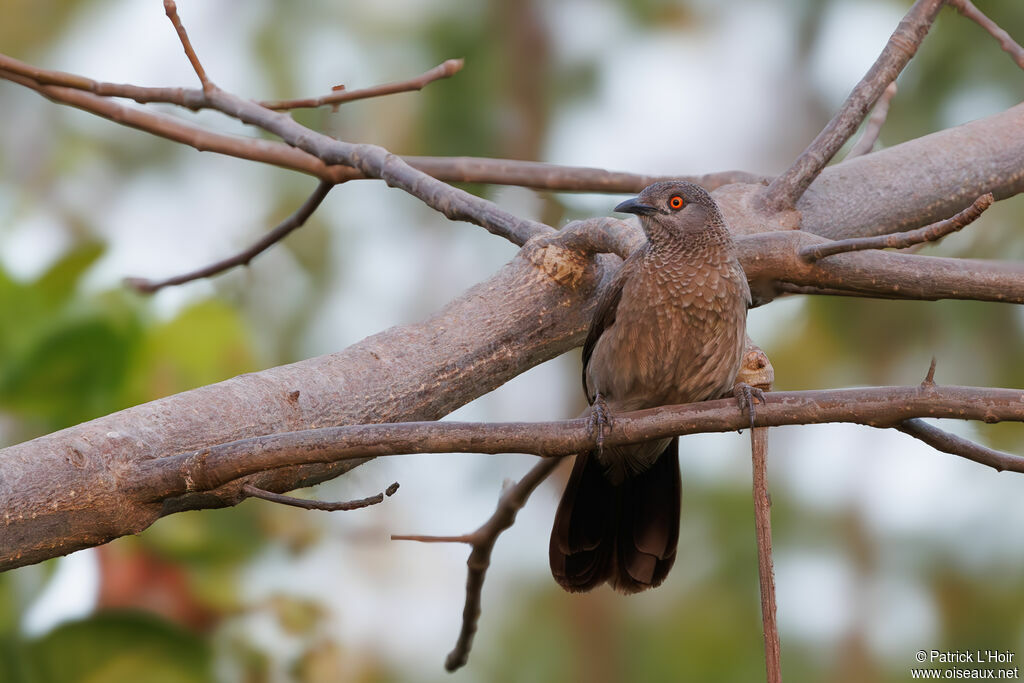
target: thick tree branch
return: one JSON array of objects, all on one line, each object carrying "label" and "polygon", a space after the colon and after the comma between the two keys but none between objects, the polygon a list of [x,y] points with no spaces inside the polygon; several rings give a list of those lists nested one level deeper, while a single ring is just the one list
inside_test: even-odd
[{"label": "thick tree branch", "polygon": [[242,499],[241,486],[246,483],[277,493],[315,484],[348,471],[361,461],[275,469],[219,489],[152,503],[136,503],[121,491],[119,481],[144,461],[253,436],[342,424],[437,419],[524,371],[581,343],[592,308],[596,284],[611,274],[619,260],[608,256],[589,261],[557,245],[527,246],[510,264],[423,322],[397,327],[368,338],[340,352],[250,374],[155,401],[0,450],[0,568],[29,564],[140,531],[161,516],[183,510],[234,505]]},{"label": "thick tree branch", "polygon": [[212,276],[240,265],[247,265],[258,255],[283,239],[294,230],[302,226],[320,205],[335,184],[322,180],[307,200],[289,217],[248,248],[234,255],[193,271],[161,280],[154,280],[138,277],[130,277],[125,279],[126,284],[138,291],[146,293],[153,293],[165,287],[177,285]]},{"label": "thick tree branch", "polygon": [[741,237],[738,241],[741,262],[749,281],[756,306],[765,303],[779,294],[794,291],[915,300],[963,299],[1017,303],[1024,303],[1024,263],[937,257],[872,250],[837,254],[809,264],[800,256],[802,249],[831,244],[804,231],[787,231]]},{"label": "thick tree branch", "polygon": [[452,77],[464,67],[464,59],[449,59],[417,77],[402,81],[354,90],[345,90],[343,86],[336,87],[332,93],[318,97],[259,102],[266,108],[276,110],[288,110],[302,108],[314,108],[327,105],[337,105],[352,101],[400,93],[420,90],[427,85],[437,80]]},{"label": "thick tree branch", "polygon": [[976,199],[970,206],[949,218],[915,230],[872,237],[854,238],[839,240],[824,244],[809,245],[800,249],[800,257],[809,263],[837,254],[865,250],[894,248],[901,249],[927,242],[939,241],[946,236],[963,228],[977,220],[993,203],[994,199],[990,192]]},{"label": "thick tree branch", "polygon": [[853,90],[838,112],[785,173],[774,180],[769,187],[765,196],[766,204],[771,211],[782,211],[794,207],[807,188],[856,130],[889,84],[893,82],[917,51],[945,0],[917,0],[895,30],[877,60]]},{"label": "thick tree branch", "polygon": [[919,227],[948,217],[967,206],[979,196],[991,192],[997,201],[1024,192],[1024,136],[1019,134],[1024,121],[1024,103],[999,114],[925,136],[826,168],[804,194],[796,206],[802,215],[801,229],[832,239],[884,234]]}]

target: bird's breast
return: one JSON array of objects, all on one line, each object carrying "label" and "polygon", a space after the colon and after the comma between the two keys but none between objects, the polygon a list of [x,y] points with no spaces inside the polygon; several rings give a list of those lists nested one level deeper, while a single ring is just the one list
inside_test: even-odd
[{"label": "bird's breast", "polygon": [[611,409],[632,410],[667,404],[697,401],[720,397],[732,388],[742,358],[747,305],[746,281],[738,264],[667,262],[641,268],[625,282],[613,325],[606,329],[595,344],[587,369],[590,388],[601,392]]}]

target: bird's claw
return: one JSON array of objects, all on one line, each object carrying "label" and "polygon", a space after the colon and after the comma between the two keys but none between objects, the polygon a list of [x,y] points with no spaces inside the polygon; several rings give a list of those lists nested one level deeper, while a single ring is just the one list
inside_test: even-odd
[{"label": "bird's claw", "polygon": [[752,386],[744,382],[738,382],[734,385],[733,394],[737,400],[740,410],[748,412],[750,420],[750,428],[753,429],[755,425],[755,403],[765,404],[766,400],[763,390]]},{"label": "bird's claw", "polygon": [[603,452],[603,447],[606,429],[611,427],[611,417],[606,402],[601,394],[597,393],[591,406],[591,411],[588,419],[588,423],[591,431],[595,433],[595,439],[597,451],[599,455]]}]

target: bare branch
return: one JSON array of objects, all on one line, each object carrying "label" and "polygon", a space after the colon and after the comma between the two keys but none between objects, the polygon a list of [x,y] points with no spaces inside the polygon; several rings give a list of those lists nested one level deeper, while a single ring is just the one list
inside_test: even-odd
[{"label": "bare branch", "polygon": [[286,142],[316,156],[328,164],[345,164],[356,168],[366,175],[384,180],[388,185],[399,188],[418,198],[450,219],[470,222],[481,226],[493,233],[521,246],[532,237],[552,232],[552,228],[536,221],[520,218],[500,208],[492,202],[451,186],[409,166],[399,157],[376,145],[347,143],[306,128],[287,115],[269,110],[255,103],[217,89],[207,95],[207,106],[279,136]]},{"label": "bare branch", "polygon": [[898,89],[895,81],[889,84],[876,104],[861,136],[846,155],[845,159],[850,159],[870,153],[873,149],[886,120],[892,98],[896,95]]},{"label": "bare branch", "polygon": [[348,511],[367,507],[381,503],[385,498],[393,495],[398,490],[399,486],[397,481],[388,487],[385,491],[366,498],[341,502],[329,502],[301,499],[261,489],[250,484],[242,485],[242,492],[250,496],[277,503],[309,510],[332,511]]},{"label": "bare branch", "polygon": [[336,86],[331,94],[318,97],[273,101],[261,101],[260,104],[266,108],[280,111],[302,108],[314,108],[327,105],[337,105],[347,102],[405,92],[420,90],[428,84],[440,79],[448,78],[461,71],[464,65],[464,59],[450,59],[416,77],[402,81],[355,90],[345,90],[343,86]]},{"label": "bare branch", "polygon": [[[234,480],[278,468],[402,454],[441,452],[506,453],[530,453],[546,457],[566,456],[596,447],[595,436],[585,417],[558,422],[502,423],[414,422],[341,426],[256,436],[199,450],[140,462],[122,476],[119,488],[136,501],[155,502],[192,492],[216,489]],[[1024,390],[946,386],[914,386],[766,393],[766,402],[756,410],[755,426],[852,422],[877,427],[893,427],[912,417],[940,417],[986,421],[1024,421]],[[642,442],[686,434],[740,430],[749,426],[749,416],[739,409],[734,398],[616,414],[613,429],[605,435],[605,447]],[[1024,457],[1013,469],[1024,473]]]},{"label": "bare branch", "polygon": [[947,0],[947,4],[953,7],[964,16],[978,24],[999,42],[1001,48],[1008,53],[1018,66],[1024,69],[1024,48],[1014,41],[1010,35],[985,15],[969,0]]},{"label": "bare branch", "polygon": [[751,430],[751,441],[753,468],[753,492],[758,559],[758,563],[765,656],[766,676],[767,683],[781,683],[781,651],[776,616],[777,611],[772,552],[771,519],[770,511],[771,503],[767,482],[766,463],[768,436],[766,427],[758,427]]},{"label": "bare branch", "polygon": [[873,250],[840,254],[809,264],[800,255],[802,248],[830,244],[821,238],[802,231],[782,231],[742,237],[737,242],[740,259],[750,284],[755,303],[760,306],[783,292],[826,294],[919,300],[960,299],[1024,303],[1024,263],[939,257]]},{"label": "bare branch", "polygon": [[775,212],[793,208],[806,189],[855,131],[888,85],[893,82],[917,51],[945,0],[917,0],[893,33],[879,57],[848,97],[839,111],[789,168],[771,183],[765,197],[766,206]]},{"label": "bare branch", "polygon": [[938,450],[991,467],[998,471],[1006,471],[1021,472],[1024,459],[1020,456],[999,451],[986,447],[950,433],[916,418],[906,420],[896,426],[898,430],[920,440]]},{"label": "bare branch", "polygon": [[249,264],[255,257],[281,240],[293,231],[303,225],[322,202],[334,185],[327,181],[321,181],[310,197],[294,213],[250,247],[232,256],[194,271],[161,280],[153,280],[137,277],[125,278],[125,284],[141,292],[153,293],[167,286],[177,285],[218,274],[236,266]]},{"label": "bare branch", "polygon": [[449,671],[454,671],[462,667],[467,662],[480,617],[482,589],[494,546],[500,534],[512,526],[519,511],[533,492],[560,463],[560,459],[553,458],[540,461],[516,484],[508,489],[501,495],[496,510],[486,522],[472,533],[455,536],[392,535],[392,540],[409,540],[423,542],[450,542],[470,544],[472,548],[468,560],[466,595],[462,624],[456,644],[446,659],[445,667]]},{"label": "bare branch", "polygon": [[915,230],[872,237],[851,238],[818,245],[810,245],[800,250],[800,257],[809,263],[836,254],[865,250],[893,248],[900,249],[926,242],[938,241],[972,223],[994,203],[993,194],[989,193],[979,197],[968,207],[949,218]]},{"label": "bare branch", "polygon": [[[185,510],[234,505],[245,498],[240,489],[245,482],[274,492],[285,492],[337,477],[362,463],[358,460],[272,469],[214,490],[162,499],[156,503],[136,503],[147,494],[120,488],[140,462],[263,434],[334,425],[438,419],[467,402],[503,384],[526,369],[554,357],[581,343],[594,306],[594,292],[615,266],[610,257],[575,260],[566,248],[526,246],[503,268],[424,320],[391,328],[334,353],[244,375],[140,405],[0,450],[0,509],[12,514],[0,514],[0,570],[33,563],[141,531],[161,517]],[[548,272],[562,273],[570,284],[559,284]]]},{"label": "bare branch", "polygon": [[176,3],[172,0],[164,0],[164,6],[166,14],[172,23],[181,43],[186,55],[202,85],[203,90],[207,92],[216,87],[208,77],[193,47],[185,29],[177,13]]},{"label": "bare branch", "polygon": [[[771,500],[767,483],[766,464],[768,445],[768,427],[753,427],[750,432],[753,475],[752,482],[756,537],[758,552],[758,565],[765,655],[766,679],[767,683],[781,683],[781,650],[776,617],[776,599],[772,553],[771,520],[770,512]],[[737,380],[758,391],[761,399],[765,400],[764,392],[771,391],[774,380],[774,369],[767,355],[747,336],[743,359]],[[756,418],[752,398],[749,407],[751,422]]]},{"label": "bare branch", "polygon": [[471,157],[421,157],[411,156],[402,158],[412,166],[433,176],[451,182],[487,183],[512,185],[555,191],[622,193],[637,193],[652,183],[668,180],[682,179],[701,186],[710,192],[724,185],[735,183],[765,184],[770,180],[763,176],[742,171],[728,171],[698,175],[653,175],[621,172],[595,168],[567,166],[537,162]]},{"label": "bare branch", "polygon": [[[998,200],[1024,191],[1024,175],[1019,170],[1019,160],[1024,151],[1024,137],[1015,134],[1024,119],[1024,104],[1005,112],[845,162],[840,169],[826,169],[799,202],[803,230],[835,239],[888,232],[920,226],[948,216],[979,195],[991,191]],[[211,133],[166,116],[122,105],[106,96],[123,96],[142,101],[175,101],[193,110],[202,106],[203,92],[176,88],[153,89],[96,82],[77,75],[40,69],[0,54],[0,76],[34,90],[57,103],[68,104],[119,123],[207,151],[212,151],[292,169],[337,183],[369,176],[347,165],[329,164],[302,150],[277,142]],[[541,189],[576,191],[635,192],[661,177],[515,161],[457,158],[409,157],[408,163],[443,180],[516,184]],[[759,182],[758,176],[749,177],[739,171],[686,178],[712,189],[735,182]],[[963,163],[951,166],[939,151],[955,147]],[[893,192],[895,177],[900,187],[914,188],[913,193]],[[735,225],[743,216],[726,214]]]},{"label": "bare branch", "polygon": [[[304,127],[288,115],[265,108],[255,102],[238,97],[212,86],[202,91],[178,88],[152,88],[115,84],[101,84],[69,74],[48,71],[48,76],[65,87],[90,91],[101,90],[104,95],[129,97],[139,102],[164,102],[196,110],[210,108],[279,136],[290,145],[318,158],[327,166],[342,165],[352,167],[365,177],[378,178],[411,194],[450,219],[474,223],[522,247],[530,237],[551,232],[552,228],[536,221],[517,217],[491,202],[444,183],[408,165],[399,157],[376,145],[347,143]],[[30,73],[41,71],[9,58],[0,59],[0,74],[23,84],[34,80]],[[63,99],[67,92],[51,91],[45,94]],[[95,106],[86,96],[73,99]],[[43,90],[37,80],[35,89]]]}]

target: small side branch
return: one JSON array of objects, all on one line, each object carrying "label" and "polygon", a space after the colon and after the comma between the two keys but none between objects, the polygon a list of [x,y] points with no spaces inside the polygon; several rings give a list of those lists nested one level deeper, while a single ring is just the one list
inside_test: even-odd
[{"label": "small side branch", "polygon": [[1013,60],[1020,68],[1024,69],[1024,48],[1014,41],[1010,35],[984,14],[969,0],[947,0],[947,4],[953,7],[965,17],[977,23],[999,42],[1001,48],[1010,55]]},{"label": "small side branch", "polygon": [[348,511],[367,507],[381,503],[385,498],[394,495],[400,485],[396,482],[390,485],[385,491],[366,498],[341,502],[327,502],[302,499],[261,489],[249,484],[243,485],[241,490],[248,496],[258,498],[272,502],[309,510],[332,511]]},{"label": "small side branch", "polygon": [[200,81],[204,91],[209,91],[215,87],[207,75],[192,45],[185,29],[178,15],[175,0],[164,0],[164,6],[166,14],[172,23],[181,43],[187,57]]},{"label": "small side branch", "polygon": [[916,418],[903,421],[896,429],[922,441],[940,451],[961,457],[993,468],[999,471],[1021,471],[1021,464],[1024,459],[1016,455],[999,451],[986,447],[943,430]]},{"label": "small side branch", "polygon": [[847,160],[870,153],[874,148],[887,117],[891,102],[898,89],[896,83],[892,82],[886,88],[874,109],[861,136],[844,158]]},{"label": "small side branch", "polygon": [[914,230],[871,237],[845,239],[805,247],[800,250],[800,257],[809,264],[828,256],[855,251],[891,248],[903,249],[920,243],[937,241],[950,234],[959,230],[973,222],[994,203],[994,198],[990,192],[977,198],[970,206],[947,219]]},{"label": "small side branch", "polygon": [[238,266],[247,265],[258,255],[286,237],[290,233],[303,225],[322,202],[329,192],[334,187],[334,183],[322,180],[314,191],[298,210],[250,247],[232,256],[193,271],[161,280],[153,280],[137,277],[125,278],[125,284],[142,293],[154,293],[165,287],[177,285],[212,276]]},{"label": "small side branch", "polygon": [[855,131],[888,85],[893,82],[917,51],[945,0],[917,0],[893,33],[879,57],[848,97],[838,112],[791,166],[769,186],[765,199],[767,208],[774,211],[783,211],[793,208],[806,189]]},{"label": "small side branch", "polygon": [[472,548],[467,563],[466,601],[464,606],[462,626],[455,646],[446,658],[445,667],[451,672],[461,668],[467,662],[480,617],[482,589],[494,546],[500,534],[512,526],[518,513],[533,492],[561,462],[559,458],[548,458],[540,461],[516,484],[505,491],[500,498],[496,510],[488,520],[474,532],[460,536],[393,535],[391,540],[411,540],[423,542],[445,542],[468,543]]},{"label": "small side branch", "polygon": [[354,90],[345,90],[343,86],[336,86],[333,92],[327,95],[316,97],[274,101],[263,101],[259,103],[266,108],[281,111],[302,108],[314,108],[327,105],[335,106],[347,102],[405,92],[416,91],[437,80],[452,77],[464,67],[464,59],[450,59],[416,77],[402,81]]}]

